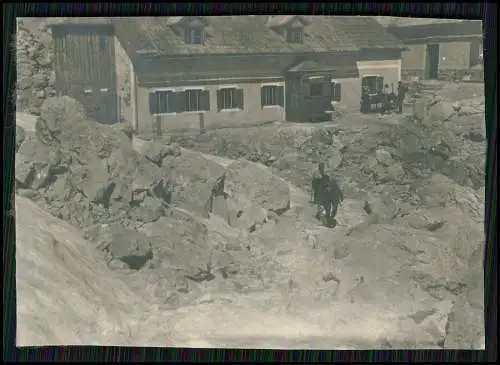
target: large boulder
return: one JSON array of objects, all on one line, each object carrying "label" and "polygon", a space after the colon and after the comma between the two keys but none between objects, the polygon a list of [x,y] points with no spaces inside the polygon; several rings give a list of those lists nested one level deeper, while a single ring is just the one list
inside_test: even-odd
[{"label": "large boulder", "polygon": [[347,227],[352,228],[356,227],[363,223],[367,218],[368,214],[364,208],[365,202],[359,200],[349,199],[345,199],[339,207],[336,219],[339,225]]},{"label": "large boulder", "polygon": [[61,97],[54,97],[46,99],[43,103],[40,109],[40,116],[36,124],[36,136],[45,143],[49,144],[61,142],[63,137],[62,134],[66,128],[70,128],[77,123],[85,119],[85,111],[83,105],[77,101],[67,96]]},{"label": "large boulder", "polygon": [[443,175],[438,174],[434,174],[428,178],[420,180],[416,182],[414,187],[416,194],[420,197],[420,201],[427,207],[432,208],[450,206],[457,206],[473,220],[477,222],[484,222],[484,197],[479,194],[471,188],[457,185],[453,180]]},{"label": "large boulder", "polygon": [[174,208],[168,211],[166,215],[155,222],[145,224],[141,230],[145,234],[152,239],[152,246],[155,257],[153,264],[156,268],[173,269],[181,274],[194,274],[200,269],[205,269],[207,265],[211,260],[210,256],[213,248],[209,240],[208,230],[206,225],[194,215],[182,209]]},{"label": "large boulder", "polygon": [[168,156],[173,156],[178,157],[182,154],[181,150],[179,146],[175,144],[166,144],[161,141],[153,140],[152,142],[148,143],[146,148],[143,153],[146,159],[147,159],[158,166],[161,167],[164,159]]},{"label": "large boulder", "polygon": [[57,177],[57,175],[64,173],[68,170],[72,160],[70,153],[63,153],[60,149],[56,148],[52,149],[45,145],[35,138],[28,138],[20,147],[16,156],[16,180],[19,184],[19,188],[28,188],[39,189],[44,188],[51,184]]},{"label": "large boulder", "polygon": [[443,122],[449,120],[457,113],[457,109],[453,102],[445,100],[441,100],[435,102],[429,106],[428,111],[428,118],[433,121],[438,121]]},{"label": "large boulder", "polygon": [[102,160],[98,160],[96,159],[85,165],[76,166],[72,171],[71,180],[72,185],[80,191],[91,203],[100,204],[105,208],[109,207],[111,195],[115,186],[115,185]]},{"label": "large boulder", "polygon": [[289,185],[280,178],[272,174],[269,170],[264,167],[246,160],[240,160],[234,162],[227,167],[226,184],[226,189],[230,197],[235,197],[246,200],[261,207],[267,211],[272,211],[281,214],[290,208],[290,192]]},{"label": "large boulder", "polygon": [[251,231],[256,229],[257,225],[261,225],[268,221],[268,212],[260,206],[244,199],[232,199],[226,200],[226,204],[228,213],[228,224],[233,227]]},{"label": "large boulder", "polygon": [[212,194],[212,190],[218,180],[225,174],[225,168],[212,160],[205,157],[200,153],[188,150],[183,150],[181,156],[166,156],[163,160],[161,170],[167,173],[171,173],[171,177],[173,186],[172,200],[172,204],[203,216],[208,217],[209,211],[208,203]]},{"label": "large boulder", "polygon": [[111,224],[99,224],[88,227],[85,231],[85,238],[94,242],[100,250],[106,254],[107,261],[118,260],[122,261],[126,267],[137,270],[143,267],[147,262],[153,258],[152,239],[146,235],[135,230],[125,227],[119,223],[113,223]]}]

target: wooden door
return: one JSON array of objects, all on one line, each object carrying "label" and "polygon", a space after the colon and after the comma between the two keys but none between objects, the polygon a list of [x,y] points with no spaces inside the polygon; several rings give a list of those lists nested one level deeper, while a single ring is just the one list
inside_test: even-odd
[{"label": "wooden door", "polygon": [[427,71],[427,77],[430,79],[437,79],[438,77],[439,65],[440,53],[439,44],[431,44],[427,45],[427,55],[426,59]]}]

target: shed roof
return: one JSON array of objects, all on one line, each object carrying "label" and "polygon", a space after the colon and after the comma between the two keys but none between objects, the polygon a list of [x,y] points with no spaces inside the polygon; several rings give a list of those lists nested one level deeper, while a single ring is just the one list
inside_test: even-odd
[{"label": "shed roof", "polygon": [[303,44],[296,44],[288,43],[284,38],[269,27],[269,22],[280,24],[290,22],[289,16],[283,17],[258,16],[221,16],[207,17],[208,23],[206,30],[207,38],[203,45],[185,44],[184,38],[173,30],[171,17],[154,17],[116,18],[112,20],[117,35],[126,51],[132,57],[141,54],[167,55],[212,54],[278,53],[346,51],[356,51],[362,48],[404,48],[403,44],[372,17],[352,16],[311,16],[306,19],[311,23],[306,26]]},{"label": "shed roof", "polygon": [[403,27],[419,25],[441,24],[452,23],[460,22],[467,20],[459,19],[427,18],[403,17],[381,16],[377,16],[376,18],[378,22],[384,26],[390,26]]},{"label": "shed roof", "polygon": [[403,41],[420,40],[436,37],[452,37],[456,38],[458,37],[483,36],[482,21],[474,20],[461,20],[463,21],[452,22],[434,23],[401,27],[390,27],[389,31]]}]

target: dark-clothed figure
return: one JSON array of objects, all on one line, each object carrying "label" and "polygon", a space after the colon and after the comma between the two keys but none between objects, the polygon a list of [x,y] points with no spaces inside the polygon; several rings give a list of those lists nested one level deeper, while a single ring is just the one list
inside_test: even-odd
[{"label": "dark-clothed figure", "polygon": [[328,227],[333,227],[337,224],[335,219],[338,209],[339,204],[343,201],[344,197],[340,187],[337,181],[332,177],[328,177],[328,182],[324,192],[324,196],[321,205],[325,212],[325,222]]},{"label": "dark-clothed figure", "polygon": [[312,179],[312,184],[311,188],[312,192],[312,202],[316,204],[319,204],[319,186],[322,180],[326,174],[325,173],[325,164],[321,162],[318,166],[318,170],[314,171]]},{"label": "dark-clothed figure", "polygon": [[336,215],[339,203],[343,200],[343,195],[339,186],[336,180],[332,178],[325,172],[324,167],[325,167],[324,163],[320,163],[318,171],[313,176],[313,200],[316,205],[317,203],[317,209],[316,218],[320,220],[322,211],[324,211],[326,224],[330,226],[334,223],[334,219]]},{"label": "dark-clothed figure", "polygon": [[385,84],[383,89],[382,92],[382,113],[385,113],[389,111],[390,107],[390,92],[389,85],[387,84]]},{"label": "dark-clothed figure", "polygon": [[400,81],[398,83],[397,106],[397,111],[398,113],[402,113],[403,108],[403,104],[407,91],[408,93],[408,88]]}]

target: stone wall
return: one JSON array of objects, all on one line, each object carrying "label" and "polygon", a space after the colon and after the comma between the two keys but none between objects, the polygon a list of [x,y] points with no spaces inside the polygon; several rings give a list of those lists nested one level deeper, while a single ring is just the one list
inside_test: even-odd
[{"label": "stone wall", "polygon": [[52,37],[49,29],[40,27],[35,30],[25,29],[20,22],[18,32],[16,35],[16,50],[17,62],[16,105],[17,111],[39,115],[41,105],[46,98],[57,95],[55,84],[56,78],[53,68],[54,56]]}]

